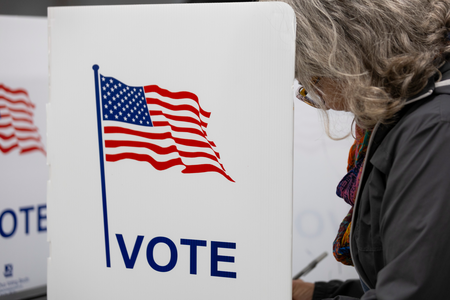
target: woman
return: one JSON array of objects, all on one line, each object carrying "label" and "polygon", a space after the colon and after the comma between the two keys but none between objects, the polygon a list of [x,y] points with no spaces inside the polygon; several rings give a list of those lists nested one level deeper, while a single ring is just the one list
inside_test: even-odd
[{"label": "woman", "polygon": [[[317,108],[350,111],[355,115],[356,140],[349,157],[349,172],[339,184],[337,192],[351,207],[340,227],[333,248],[335,257],[342,263],[355,266],[365,292],[361,299],[450,299],[447,283],[450,278],[450,136],[450,65],[447,61],[450,57],[450,0],[286,0],[293,8],[297,16],[296,76],[303,86],[298,97]],[[339,296],[334,299],[355,299],[349,297]],[[297,294],[295,281],[293,297]]]}]

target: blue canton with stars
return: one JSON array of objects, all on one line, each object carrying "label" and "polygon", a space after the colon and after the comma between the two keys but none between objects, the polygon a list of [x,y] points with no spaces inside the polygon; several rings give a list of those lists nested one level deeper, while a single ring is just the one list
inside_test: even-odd
[{"label": "blue canton with stars", "polygon": [[143,87],[130,87],[114,78],[100,75],[101,95],[103,115],[103,120],[118,121],[137,125],[153,127],[149,112]]}]

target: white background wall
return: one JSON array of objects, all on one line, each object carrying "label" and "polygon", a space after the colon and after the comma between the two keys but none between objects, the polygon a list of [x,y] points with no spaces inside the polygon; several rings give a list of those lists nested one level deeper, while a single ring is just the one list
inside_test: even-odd
[{"label": "white background wall", "polygon": [[[346,172],[348,153],[354,139],[351,135],[342,140],[336,141],[329,138],[325,132],[324,122],[320,112],[296,99],[294,102],[295,106],[294,155],[294,185],[293,222],[293,275],[297,273],[323,252],[327,252],[328,256],[312,271],[302,279],[306,281],[324,281],[336,279],[358,278],[354,268],[345,266],[335,260],[332,254],[332,245],[340,224],[350,208],[342,199],[336,196],[336,188],[339,182]],[[329,111],[330,119],[330,131],[336,137],[343,137],[349,133],[353,117],[348,113]]]}]

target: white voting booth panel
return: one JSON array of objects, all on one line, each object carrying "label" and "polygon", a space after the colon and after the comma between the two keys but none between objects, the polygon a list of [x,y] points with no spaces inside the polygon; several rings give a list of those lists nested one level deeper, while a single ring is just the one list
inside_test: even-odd
[{"label": "white voting booth panel", "polygon": [[50,97],[48,107],[48,161],[51,175],[48,185],[48,215],[50,250],[48,265],[48,299],[291,299],[291,278],[293,115],[292,83],[294,75],[295,17],[290,7],[282,3],[244,3],[237,4],[162,5],[50,8],[48,17],[49,33]]},{"label": "white voting booth panel", "polygon": [[45,107],[48,95],[47,72],[47,22],[45,18],[33,18],[0,16],[0,175],[0,296],[45,285],[48,250],[46,235],[47,226],[46,217],[46,186],[48,172],[46,162],[46,124]]}]

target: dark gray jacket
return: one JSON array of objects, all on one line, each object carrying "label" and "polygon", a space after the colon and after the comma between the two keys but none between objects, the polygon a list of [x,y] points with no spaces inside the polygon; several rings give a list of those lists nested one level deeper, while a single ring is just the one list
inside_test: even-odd
[{"label": "dark gray jacket", "polygon": [[[371,290],[365,293],[361,299],[405,300],[426,299],[450,299],[448,290],[450,285],[450,63],[446,63],[441,69],[443,76],[438,83],[436,77],[430,79],[426,88],[414,98],[408,101],[395,123],[388,125],[376,125],[370,141],[358,194],[355,203],[350,242],[353,261],[356,269],[361,278]],[[355,299],[348,297],[340,296],[333,299]]]}]

